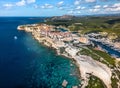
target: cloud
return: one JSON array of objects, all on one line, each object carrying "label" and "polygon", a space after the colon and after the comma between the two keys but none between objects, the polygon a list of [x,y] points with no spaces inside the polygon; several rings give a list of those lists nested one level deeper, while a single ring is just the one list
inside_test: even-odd
[{"label": "cloud", "polygon": [[90,1],[90,3],[95,2],[97,1],[95,0],[84,0],[89,3]]},{"label": "cloud", "polygon": [[18,2],[17,1],[16,6],[25,6],[26,5],[26,1],[24,0],[22,0]]},{"label": "cloud", "polygon": [[76,11],[75,14],[81,14],[81,12],[80,11]]},{"label": "cloud", "polygon": [[92,9],[89,9],[90,12],[95,13],[100,11],[100,9],[94,9],[96,8]]},{"label": "cloud", "polygon": [[11,8],[17,6],[24,6],[28,4],[31,4],[36,2],[36,0],[19,0],[19,1],[14,3],[8,4],[10,3],[3,4],[3,7],[7,8]]},{"label": "cloud", "polygon": [[74,11],[70,10],[72,11],[68,11],[68,14],[74,14]]},{"label": "cloud", "polygon": [[64,10],[64,8],[63,7],[59,7],[60,10]]},{"label": "cloud", "polygon": [[64,1],[61,1],[57,3],[58,8],[59,7],[63,5],[64,3]]},{"label": "cloud", "polygon": [[35,3],[37,1],[35,0],[26,0],[26,1],[28,4]]},{"label": "cloud", "polygon": [[[118,3],[119,2],[114,2],[112,3],[108,1],[110,0],[71,0],[72,2],[72,4],[70,4],[71,2],[70,3],[66,3],[65,0],[61,0],[56,3],[52,4],[44,3],[45,4],[39,3],[37,3],[37,0],[16,0],[16,2],[6,3],[1,6],[8,9],[17,7],[21,7],[29,5],[33,6],[34,8],[43,9],[50,9],[54,8],[58,10],[58,11],[62,10],[65,14],[65,12],[71,14],[76,14],[74,15],[81,14],[86,14],[86,13],[90,14],[94,13],[93,14],[103,13],[101,12],[106,13],[113,13],[120,12],[120,2]],[[105,1],[105,3],[102,2]],[[93,3],[96,2],[98,3]]]},{"label": "cloud", "polygon": [[82,10],[86,8],[87,7],[81,7]]},{"label": "cloud", "polygon": [[120,3],[116,3],[112,5],[107,6],[109,5],[106,5],[102,7],[106,10],[105,11],[111,12],[109,11],[114,12],[119,12],[120,10]]},{"label": "cloud", "polygon": [[81,6],[77,6],[76,9],[76,10],[80,10],[81,8]]},{"label": "cloud", "polygon": [[101,6],[103,5],[97,5],[90,9],[88,10],[91,12],[95,12],[93,13],[98,12],[101,13],[99,12],[110,13],[114,13],[112,12],[116,13],[120,12],[120,3],[117,3],[113,4],[109,4],[108,6],[108,4]]},{"label": "cloud", "polygon": [[74,15],[78,15],[82,13],[79,11],[70,10],[70,12],[69,10],[67,14]]},{"label": "cloud", "polygon": [[80,5],[81,0],[76,0],[74,3],[74,5]]},{"label": "cloud", "polygon": [[48,9],[53,8],[53,5],[48,4],[44,4],[44,5],[40,7],[43,9]]},{"label": "cloud", "polygon": [[87,7],[85,7],[78,6],[74,9],[79,10],[83,10]]},{"label": "cloud", "polygon": [[11,8],[12,6],[13,8],[13,4],[10,4],[6,3],[8,4],[3,4],[3,8],[4,7],[7,9]]},{"label": "cloud", "polygon": [[96,5],[92,8],[88,10],[91,12],[95,12],[93,13],[98,12],[102,9],[102,6],[100,5]]},{"label": "cloud", "polygon": [[104,5],[103,8],[108,8],[109,6],[108,5]]},{"label": "cloud", "polygon": [[120,7],[120,3],[115,3],[112,7],[116,8]]},{"label": "cloud", "polygon": [[93,12],[99,12],[101,10],[99,9],[93,8],[95,9],[91,9],[88,11]]},{"label": "cloud", "polygon": [[95,9],[100,9],[102,7],[99,5],[94,6]]},{"label": "cloud", "polygon": [[101,5],[96,5],[92,8],[88,10],[91,12],[95,12],[93,13],[100,12],[101,11],[102,7]]}]

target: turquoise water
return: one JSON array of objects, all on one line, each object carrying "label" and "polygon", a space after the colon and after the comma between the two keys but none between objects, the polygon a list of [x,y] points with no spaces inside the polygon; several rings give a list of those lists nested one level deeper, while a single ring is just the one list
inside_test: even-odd
[{"label": "turquoise water", "polygon": [[[29,17],[1,17],[0,20],[0,88],[62,88],[62,86],[61,85],[64,79],[68,81],[68,83],[67,88],[71,88],[71,86],[76,85],[77,85],[81,82],[80,81],[78,77],[79,73],[77,68],[72,61],[72,60],[69,59],[61,56],[56,55],[55,51],[38,43],[36,40],[34,40],[30,34],[23,31],[19,31],[16,29],[18,25],[38,22],[43,21],[43,18],[35,19],[29,19]],[[14,36],[17,36],[17,39],[14,39]]]},{"label": "turquoise water", "polygon": [[64,79],[68,81],[69,84],[68,84],[67,88],[70,88],[75,85],[78,85],[79,83],[78,77],[79,73],[77,71],[76,67],[70,59],[60,56],[56,55],[55,51],[40,44],[36,41],[31,38],[31,35],[27,35],[30,36],[24,39],[25,43],[28,48],[28,50],[34,52],[34,55],[36,56],[32,56],[36,58],[34,58],[31,63],[27,64],[29,65],[27,69],[28,74],[27,83],[30,87],[32,87],[36,84],[37,87],[41,87],[41,86],[45,88],[59,88],[63,87],[61,85]]}]

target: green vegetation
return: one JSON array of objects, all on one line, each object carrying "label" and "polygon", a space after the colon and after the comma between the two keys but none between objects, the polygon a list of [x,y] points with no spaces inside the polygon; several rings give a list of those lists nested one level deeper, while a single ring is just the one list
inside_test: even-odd
[{"label": "green vegetation", "polygon": [[92,51],[103,58],[105,59],[103,60],[105,60],[111,65],[115,66],[115,58],[112,57],[107,53],[99,50],[91,49]]},{"label": "green vegetation", "polygon": [[[115,66],[115,58],[113,58],[108,54],[105,52],[98,50],[93,49],[89,47],[90,48],[82,48],[82,49],[79,53],[83,55],[87,55],[92,57],[94,59],[103,63],[107,64],[108,66],[107,62],[108,63],[113,66]],[[104,60],[101,60],[102,57]]]},{"label": "green vegetation", "polygon": [[118,63],[119,67],[120,65],[120,60]]},{"label": "green vegetation", "polygon": [[90,79],[87,87],[85,88],[106,88],[106,87],[100,79],[94,76],[90,76]]},{"label": "green vegetation", "polygon": [[93,59],[98,60],[100,59],[100,56],[96,55],[96,53],[94,53],[88,49],[86,48],[82,48],[82,49],[79,53],[82,55],[87,55],[92,57]]},{"label": "green vegetation", "polygon": [[110,79],[112,80],[112,85],[111,83],[112,88],[118,88],[118,83],[117,85],[118,79],[114,78]]},{"label": "green vegetation", "polygon": [[114,33],[118,35],[120,38],[120,16],[116,16],[115,18],[115,16],[111,16],[97,17],[72,17],[69,19],[58,19],[62,17],[61,15],[61,17],[57,17],[56,20],[54,17],[50,18],[47,19],[45,23],[47,24],[51,24],[57,26],[61,25],[66,27],[70,29],[72,31],[81,31],[81,33],[96,32],[100,32],[98,31],[105,32],[110,33],[108,34]]}]

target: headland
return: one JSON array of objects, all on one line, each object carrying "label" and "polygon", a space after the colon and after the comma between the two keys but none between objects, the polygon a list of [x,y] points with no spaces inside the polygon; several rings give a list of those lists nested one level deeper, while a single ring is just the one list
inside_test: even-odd
[{"label": "headland", "polygon": [[[68,30],[64,31],[59,30],[64,28],[56,26],[44,24],[29,24],[27,25],[22,25],[18,26],[18,30],[23,30],[32,34],[33,38],[37,40],[38,42],[43,44],[49,47],[50,47],[54,48],[57,52],[58,55],[62,55],[72,59],[75,60],[76,63],[79,68],[81,75],[80,75],[82,80],[81,81],[81,88],[85,88],[88,84],[90,79],[89,79],[91,75],[93,75],[99,78],[107,88],[112,88],[112,78],[116,78],[118,79],[117,83],[119,87],[120,85],[119,83],[120,81],[117,74],[113,75],[115,68],[118,71],[119,66],[116,63],[112,64],[108,62],[101,56],[93,52],[96,50],[91,50],[88,47],[92,45],[92,44],[88,37],[74,33]],[[93,56],[90,56],[86,54],[84,54],[80,53],[86,50],[89,51],[91,53],[93,53]],[[95,59],[94,56],[97,57],[98,60]]]}]

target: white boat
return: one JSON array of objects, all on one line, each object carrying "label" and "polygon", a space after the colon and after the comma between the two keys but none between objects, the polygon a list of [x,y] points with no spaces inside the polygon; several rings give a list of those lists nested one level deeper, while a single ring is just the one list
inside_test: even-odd
[{"label": "white boat", "polygon": [[14,36],[14,39],[17,40],[18,39],[17,36]]}]

